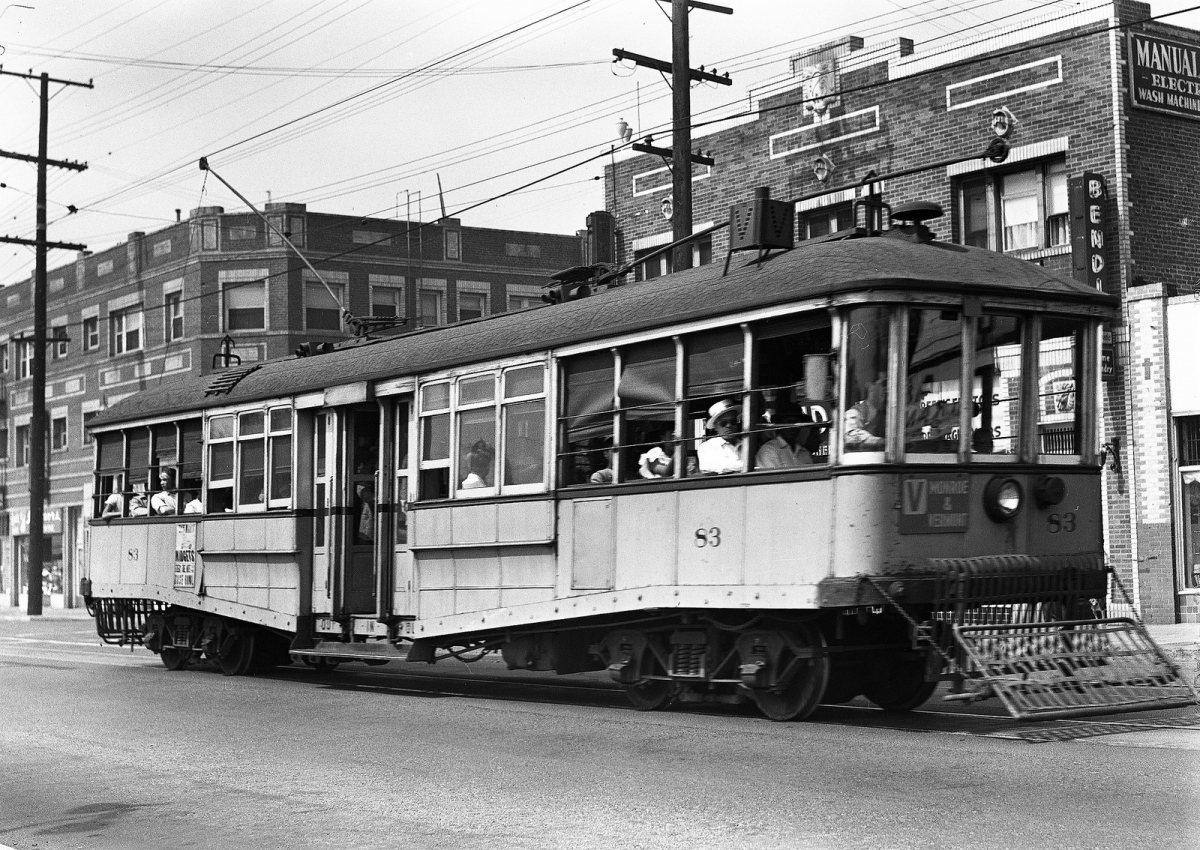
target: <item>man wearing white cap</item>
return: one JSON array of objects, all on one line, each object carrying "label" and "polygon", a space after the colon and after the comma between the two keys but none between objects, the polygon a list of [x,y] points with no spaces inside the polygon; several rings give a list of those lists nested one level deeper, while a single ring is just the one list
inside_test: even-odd
[{"label": "man wearing white cap", "polygon": [[698,453],[699,469],[701,473],[712,474],[721,474],[739,472],[744,469],[745,439],[739,435],[740,407],[728,399],[722,399],[711,406],[708,411],[709,417],[706,423],[707,428],[716,432],[716,436],[707,439],[699,446]]}]

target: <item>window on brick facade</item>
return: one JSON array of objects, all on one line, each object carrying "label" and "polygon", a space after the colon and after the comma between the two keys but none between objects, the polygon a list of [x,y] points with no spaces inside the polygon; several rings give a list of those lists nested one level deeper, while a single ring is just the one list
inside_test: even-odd
[{"label": "window on brick facade", "polygon": [[99,347],[99,319],[95,316],[83,318],[82,325],[82,349],[85,351],[90,351]]},{"label": "window on brick facade", "polygon": [[17,348],[18,366],[18,379],[24,379],[30,377],[32,373],[33,357],[34,351],[32,343],[25,341],[18,341],[16,344]]},{"label": "window on brick facade", "polygon": [[203,250],[216,250],[218,247],[218,222],[214,219],[201,222],[201,246]]},{"label": "window on brick facade", "polygon": [[183,301],[181,292],[173,292],[164,296],[164,336],[166,340],[171,341],[181,339],[184,334]]},{"label": "window on brick facade", "polygon": [[403,291],[401,287],[381,286],[371,286],[371,316],[378,318],[400,318],[403,314]]},{"label": "window on brick facade", "polygon": [[[673,259],[672,252],[666,252],[644,263],[640,264],[635,268],[635,280],[639,281],[651,279],[673,272]],[[692,268],[712,263],[712,242],[711,235],[707,235],[692,242]],[[635,260],[649,255],[660,248],[656,247],[634,252]]]},{"label": "window on brick facade", "polygon": [[69,339],[66,324],[52,326],[50,336],[54,341],[51,346],[52,359],[56,360],[65,358],[68,353]]},{"label": "window on brick facade", "polygon": [[66,416],[56,417],[51,420],[51,451],[62,451],[68,449],[68,421]]},{"label": "window on brick facade", "polygon": [[797,231],[799,240],[815,238],[853,227],[855,222],[852,204],[846,203],[815,210],[803,212],[798,215],[798,224]]},{"label": "window on brick facade", "polygon": [[7,424],[0,422],[0,460],[7,460],[9,453],[9,431]]},{"label": "window on brick facade", "polygon": [[140,305],[126,309],[114,311],[109,314],[110,347],[110,355],[117,355],[142,349],[142,314]]},{"label": "window on brick facade", "polygon": [[305,306],[306,328],[312,330],[342,331],[342,323],[340,302],[344,299],[341,284],[324,284],[318,281],[308,281],[305,286]]},{"label": "window on brick facade", "polygon": [[225,331],[252,330],[261,330],[266,328],[265,304],[266,285],[264,280],[242,282],[232,282],[226,283],[223,291],[225,303]]},{"label": "window on brick facade", "polygon": [[10,368],[9,355],[9,348],[7,343],[0,344],[0,376],[6,376],[8,373]]},{"label": "window on brick facade", "polygon": [[81,427],[82,425],[81,444],[86,445],[92,444],[94,440],[93,436],[89,428],[90,422],[98,415],[99,411],[86,411],[82,413]]},{"label": "window on brick facade", "polygon": [[26,425],[22,425],[16,427],[15,462],[16,467],[22,467],[27,466],[29,462],[30,446],[30,426]]},{"label": "window on brick facade", "polygon": [[962,243],[1004,252],[1036,250],[1070,245],[1070,232],[1067,173],[1064,160],[1059,159],[1034,164],[1017,170],[968,178],[959,182],[960,230]]}]

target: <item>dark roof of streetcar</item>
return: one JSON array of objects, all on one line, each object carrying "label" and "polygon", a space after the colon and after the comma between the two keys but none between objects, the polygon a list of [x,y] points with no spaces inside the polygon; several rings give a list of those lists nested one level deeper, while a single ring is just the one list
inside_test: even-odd
[{"label": "dark roof of streetcar", "polygon": [[347,347],[312,357],[267,361],[244,377],[228,393],[205,395],[214,374],[166,379],[96,415],[93,426],[298,394],[358,382],[433,372],[471,363],[518,355],[757,308],[856,292],[890,292],[915,289],[978,295],[1027,296],[1116,311],[1120,299],[1048,271],[1033,263],[988,250],[935,241],[924,243],[884,236],[810,242],[757,263],[751,254],[736,254],[728,275],[722,276],[723,261],[659,278],[611,289],[590,297],[522,310]]}]

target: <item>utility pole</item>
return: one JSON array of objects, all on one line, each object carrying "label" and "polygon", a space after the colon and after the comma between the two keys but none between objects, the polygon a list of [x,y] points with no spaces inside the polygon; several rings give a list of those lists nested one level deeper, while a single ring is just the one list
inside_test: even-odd
[{"label": "utility pole", "polygon": [[[691,168],[694,161],[712,166],[714,159],[691,154],[691,125],[690,84],[693,79],[731,85],[728,73],[723,78],[715,73],[690,68],[688,15],[690,7],[729,15],[733,13],[732,8],[691,0],[657,0],[671,3],[672,41],[672,61],[668,63],[617,49],[612,52],[619,59],[629,59],[640,65],[671,73],[672,87],[672,146],[670,150],[653,147],[648,137],[645,144],[633,144],[633,150],[671,156],[672,190],[672,242],[692,236],[692,191]],[[692,252],[690,244],[681,244],[674,249],[672,269],[678,271],[691,267]]]},{"label": "utility pole", "polygon": [[46,347],[50,342],[47,332],[46,304],[47,292],[47,253],[49,248],[84,250],[85,246],[67,243],[51,243],[47,241],[47,169],[49,165],[79,171],[87,169],[85,164],[48,159],[48,111],[50,82],[92,88],[92,82],[83,83],[53,79],[43,72],[39,77],[6,71],[0,68],[0,74],[31,79],[40,79],[39,149],[37,157],[13,153],[0,150],[0,157],[37,162],[37,211],[36,238],[33,242],[15,237],[0,237],[0,242],[34,245],[36,254],[33,293],[34,326],[32,339],[26,338],[21,343],[33,346],[32,367],[32,406],[29,443],[29,482],[30,504],[27,576],[27,614],[40,616],[43,612],[43,571],[45,559],[44,506],[48,492],[46,469],[46,442],[47,422],[45,401],[46,381]]}]

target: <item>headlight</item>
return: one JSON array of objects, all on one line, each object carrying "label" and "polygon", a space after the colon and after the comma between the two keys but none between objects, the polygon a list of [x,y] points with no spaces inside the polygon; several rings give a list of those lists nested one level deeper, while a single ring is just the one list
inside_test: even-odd
[{"label": "headlight", "polygon": [[1066,485],[1062,478],[1055,476],[1041,476],[1034,482],[1033,489],[1035,501],[1039,507],[1044,508],[1053,506],[1061,503],[1066,496]]},{"label": "headlight", "polygon": [[1023,492],[1019,482],[1012,478],[998,476],[991,479],[984,490],[984,507],[989,516],[997,522],[1004,522],[1013,518],[1021,509],[1023,498]]}]

